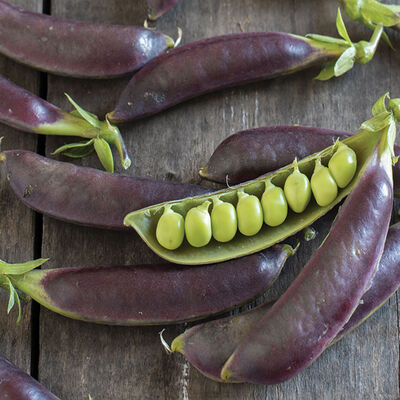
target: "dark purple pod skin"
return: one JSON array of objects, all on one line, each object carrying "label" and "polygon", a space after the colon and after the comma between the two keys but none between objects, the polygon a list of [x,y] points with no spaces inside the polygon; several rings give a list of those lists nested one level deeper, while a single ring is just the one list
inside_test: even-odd
[{"label": "dark purple pod skin", "polygon": [[60,220],[77,224],[99,228],[119,230],[131,230],[123,225],[124,216],[134,209],[138,209],[164,201],[206,193],[210,190],[200,186],[112,174],[91,168],[79,167],[72,164],[53,160],[40,156],[32,152],[21,150],[13,150],[0,153],[0,158],[11,186],[18,198],[27,206],[41,213]]},{"label": "dark purple pod skin", "polygon": [[28,91],[16,85],[1,75],[0,76],[0,122],[26,132],[37,133],[37,130],[44,124],[53,124],[62,121],[67,113],[58,108]]},{"label": "dark purple pod skin", "polygon": [[356,185],[342,206],[328,236],[289,288],[264,316],[251,330],[225,364],[220,376],[224,381],[237,382],[250,382],[264,384],[275,384],[289,379],[312,363],[325,349],[337,335],[356,309],[374,274],[381,258],[391,216],[393,197],[393,191],[390,152],[383,146],[387,136],[383,136],[367,162]]},{"label": "dark purple pod skin", "polygon": [[4,357],[0,355],[0,400],[60,400],[58,398],[38,382],[26,373],[17,367]]},{"label": "dark purple pod skin", "polygon": [[[273,302],[269,302],[244,313],[197,325],[187,330],[173,341],[171,347],[172,351],[177,351],[183,354],[194,367],[211,379],[221,381],[221,371],[228,358],[255,324],[262,319],[268,309],[272,306]],[[398,289],[400,285],[400,222],[390,227],[386,240],[384,251],[377,271],[371,282],[371,286],[363,296],[360,303],[355,311],[331,344],[335,343],[361,324],[387,301]]]},{"label": "dark purple pod skin", "polygon": [[277,245],[265,251],[226,263],[190,268],[170,264],[93,268],[72,268],[49,270],[35,270],[19,276],[9,276],[17,288],[51,310],[68,317],[96,323],[116,325],[154,325],[175,323],[203,318],[229,310],[254,298],[266,290],[278,276],[288,257],[293,254],[293,249],[287,245]]},{"label": "dark purple pod skin", "polygon": [[[220,143],[210,158],[206,166],[200,169],[199,174],[204,178],[220,183],[238,184],[258,177],[266,173],[271,172],[291,163],[296,158],[301,159],[308,155],[318,152],[331,145],[338,139],[342,140],[352,135],[352,133],[327,129],[301,126],[269,126],[241,131],[231,135]],[[396,196],[400,196],[400,162],[393,167],[394,188]],[[395,145],[395,154],[400,154],[400,147]]]},{"label": "dark purple pod skin", "polygon": [[182,102],[200,95],[220,89],[274,77],[278,75],[290,73],[337,58],[343,50],[329,51],[320,49],[316,46],[312,46],[305,38],[285,33],[267,32],[241,33],[210,38],[191,43],[174,49],[162,55],[148,64],[133,77],[119,98],[116,108],[108,116],[111,122],[119,123],[152,115]]},{"label": "dark purple pod skin", "polygon": [[240,314],[197,325],[187,330],[173,341],[171,345],[171,352],[181,352],[190,363],[208,378],[221,382],[221,371],[226,361],[249,331],[263,316],[274,302],[263,304],[256,308]]},{"label": "dark purple pod skin", "polygon": [[30,12],[0,0],[0,53],[28,66],[59,75],[84,78],[110,78],[130,73],[138,69],[173,45],[173,40],[160,32],[139,27],[129,26],[96,24],[62,19],[47,15]]},{"label": "dark purple pod skin", "polygon": [[162,16],[175,6],[179,1],[180,0],[147,0],[148,9],[148,16],[149,20],[153,21],[156,20]]}]

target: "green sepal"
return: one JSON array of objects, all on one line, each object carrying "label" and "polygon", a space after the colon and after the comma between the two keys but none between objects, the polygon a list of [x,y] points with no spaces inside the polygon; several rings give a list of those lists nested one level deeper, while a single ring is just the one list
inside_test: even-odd
[{"label": "green sepal", "polygon": [[22,311],[21,308],[20,296],[19,294],[13,285],[12,281],[9,276],[18,275],[23,275],[28,272],[40,266],[49,259],[38,259],[23,263],[15,264],[10,264],[0,260],[0,286],[9,292],[9,299],[7,309],[7,314],[9,314],[16,302],[18,307],[18,312],[17,323],[20,323]]},{"label": "green sepal", "polygon": [[341,56],[339,57],[334,66],[334,76],[337,77],[342,75],[349,71],[354,66],[355,60],[356,50],[354,46],[351,46],[343,52]]},{"label": "green sepal", "polygon": [[83,158],[88,156],[94,152],[94,147],[92,144],[92,146],[81,148],[75,148],[68,150],[63,153],[64,156],[71,158],[78,159]]},{"label": "green sepal", "polygon": [[114,171],[114,165],[112,152],[110,146],[107,141],[99,137],[99,138],[94,139],[94,148],[98,156],[101,163],[107,172],[113,173]]},{"label": "green sepal", "polygon": [[388,92],[381,96],[378,100],[374,105],[372,109],[372,112],[373,116],[377,116],[377,115],[387,111],[386,106],[386,100],[388,100],[390,99],[389,94]]},{"label": "green sepal", "polygon": [[339,7],[337,14],[336,21],[336,27],[339,34],[351,47],[353,45],[351,40],[349,36],[342,17],[341,12]]},{"label": "green sepal", "polygon": [[316,80],[325,81],[330,79],[335,76],[335,66],[336,62],[331,62],[325,66],[315,78]]},{"label": "green sepal", "polygon": [[[97,116],[85,110],[81,107],[66,93],[64,93],[67,98],[69,101],[74,107],[76,112],[80,115],[82,119],[86,120],[89,124],[96,128],[100,128],[100,122]],[[72,113],[72,112],[70,114],[74,115]]]},{"label": "green sepal", "polygon": [[5,275],[22,275],[32,270],[37,268],[43,264],[48,261],[48,259],[40,258],[41,259],[32,260],[24,263],[10,264],[0,260],[0,274]]},{"label": "green sepal", "polygon": [[313,41],[317,41],[323,43],[327,43],[332,44],[339,45],[341,46],[347,44],[345,43],[347,42],[342,39],[340,39],[328,36],[316,34],[307,34],[306,37],[313,40]]},{"label": "green sepal", "polygon": [[94,139],[90,139],[92,140],[73,143],[67,144],[60,147],[53,152],[52,155],[56,155],[61,153],[72,158],[81,158],[85,156],[90,154],[94,149],[93,145],[94,143]]}]

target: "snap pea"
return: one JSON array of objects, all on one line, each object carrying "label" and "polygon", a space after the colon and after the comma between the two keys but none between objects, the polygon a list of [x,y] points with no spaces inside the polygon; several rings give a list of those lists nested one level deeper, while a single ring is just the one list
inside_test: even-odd
[{"label": "snap pea", "polygon": [[206,201],[199,206],[191,209],[187,213],[185,220],[185,231],[187,240],[192,246],[197,247],[202,247],[208,244],[212,237],[211,220],[208,210],[211,203],[210,201]]},{"label": "snap pea", "polygon": [[342,188],[346,187],[347,185],[352,179],[355,173],[357,166],[357,158],[355,152],[350,148],[344,144],[339,142],[338,148],[336,152],[332,157],[329,162],[328,167],[336,182],[339,187]]},{"label": "snap pea", "polygon": [[288,207],[286,199],[282,188],[276,186],[268,179],[265,184],[265,190],[262,197],[261,201],[263,209],[264,219],[265,224],[272,226],[277,226],[283,223],[287,217],[288,211]]},{"label": "snap pea", "polygon": [[262,227],[263,221],[263,214],[261,204],[258,198],[254,195],[250,195],[244,192],[244,190],[238,190],[237,194],[238,196],[237,212],[238,218],[238,226],[239,230],[243,235],[248,236],[252,236],[258,233]]},{"label": "snap pea", "polygon": [[[347,146],[354,150],[358,161],[355,177],[349,185],[339,191],[335,200],[327,206],[321,207],[312,200],[306,210],[300,214],[290,212],[284,223],[275,227],[271,227],[264,224],[256,235],[249,237],[239,233],[229,242],[221,243],[212,239],[208,245],[200,248],[194,248],[185,242],[176,251],[170,251],[162,247],[158,242],[155,236],[156,227],[165,207],[170,204],[174,210],[185,217],[189,210],[217,197],[224,201],[235,205],[238,198],[238,192],[243,191],[249,195],[256,195],[260,200],[265,188],[265,180],[268,179],[277,186],[283,187],[286,180],[293,171],[293,164],[251,181],[209,194],[186,198],[181,200],[162,203],[135,211],[127,215],[124,220],[124,225],[133,227],[152,250],[162,257],[172,262],[189,265],[219,262],[259,251],[281,241],[308,226],[340,202],[352,189],[358,178],[358,174],[370,154],[379,137],[380,132],[365,130],[344,140]],[[336,149],[337,145],[332,145],[324,150],[298,161],[297,165],[301,173],[311,176],[317,157],[326,163]]]},{"label": "snap pea", "polygon": [[213,207],[211,215],[212,233],[215,240],[221,242],[227,242],[233,239],[236,234],[237,230],[237,216],[236,211],[233,205],[227,202],[223,202],[218,198],[213,198]]},{"label": "snap pea", "polygon": [[331,203],[337,197],[338,189],[337,185],[329,169],[321,164],[321,160],[317,158],[314,172],[311,178],[311,188],[315,199],[318,205],[325,206]]},{"label": "snap pea", "polygon": [[288,203],[290,207],[293,211],[297,213],[301,213],[305,210],[309,203],[311,199],[311,192],[310,183],[308,177],[304,174],[299,171],[296,158],[293,166],[294,170],[290,176],[286,179],[284,187],[284,192]]}]

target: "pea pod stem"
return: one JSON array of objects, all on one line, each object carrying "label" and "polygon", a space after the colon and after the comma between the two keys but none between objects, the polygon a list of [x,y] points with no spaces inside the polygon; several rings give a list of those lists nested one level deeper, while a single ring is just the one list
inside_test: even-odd
[{"label": "pea pod stem", "polygon": [[[114,110],[107,115],[110,121],[117,124],[153,115],[182,102],[212,91],[291,73],[319,64],[330,63],[319,76],[321,80],[344,74],[355,63],[364,63],[372,59],[383,27],[377,27],[371,42],[364,41],[354,44],[346,35],[346,39],[339,39],[318,35],[310,35],[306,37],[276,32],[242,33],[211,38],[188,44],[172,50],[149,63],[133,77],[122,93]],[[339,11],[337,22],[339,34],[343,33],[345,28]]]},{"label": "pea pod stem", "polygon": [[7,281],[8,285],[3,287],[10,292],[10,298],[18,299],[17,289],[52,311],[71,318],[95,323],[126,326],[168,324],[199,319],[224,312],[251,300],[265,291],[278,276],[288,257],[294,254],[296,250],[287,245],[278,245],[264,252],[223,264],[190,269],[170,264],[56,269],[32,270],[46,260],[38,260],[19,265],[0,263],[0,283]]},{"label": "pea pod stem", "polygon": [[[4,77],[0,75],[0,90],[2,94],[0,98],[0,122],[22,131],[32,133],[48,135],[81,137],[88,140],[85,145],[93,148],[93,142],[101,139],[107,141],[107,146],[111,145],[115,145],[119,153],[122,165],[125,169],[129,168],[131,162],[125,144],[118,128],[107,121],[101,121],[94,115],[81,108],[71,97],[66,94],[68,99],[75,109],[73,113],[68,113],[27,91],[19,87]],[[113,160],[105,160],[100,153],[98,155],[103,164],[109,165],[113,165]],[[68,150],[82,146],[82,143],[73,144],[68,146]],[[64,150],[64,147],[56,151],[56,153]]]},{"label": "pea pod stem", "polygon": [[0,53],[31,67],[56,74],[82,78],[111,78],[134,72],[173,45],[173,39],[159,32],[140,27],[130,26],[98,24],[69,20],[24,10],[5,1],[0,0]]}]

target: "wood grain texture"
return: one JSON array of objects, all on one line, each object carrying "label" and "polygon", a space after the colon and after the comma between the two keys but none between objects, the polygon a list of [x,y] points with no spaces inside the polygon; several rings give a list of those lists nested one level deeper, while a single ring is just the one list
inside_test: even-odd
[{"label": "wood grain texture", "polygon": [[[222,399],[394,399],[399,395],[398,298],[392,298],[370,321],[323,354],[312,366],[289,382],[274,386],[219,384],[204,378],[178,355],[166,356],[158,340],[159,327],[137,328],[104,327],[70,320],[42,309],[40,315],[40,348],[39,379],[62,399],[86,399],[89,393],[94,400],[103,399]],[[397,76],[400,55],[383,46],[369,65],[359,66],[341,78],[322,83],[311,79],[318,73],[318,69],[301,72],[295,75],[210,94],[175,107],[151,118],[124,125],[121,129],[134,162],[127,174],[194,183],[201,182],[196,172],[208,159],[217,145],[232,132],[248,128],[276,124],[298,124],[353,131],[370,115],[372,105],[379,96],[390,89],[393,97],[400,96],[400,86]],[[300,34],[313,33],[335,35],[336,2],[325,0],[316,3],[312,0],[183,0],[155,25],[169,35],[176,35],[176,26],[183,28],[183,43],[220,34],[244,31],[282,31]],[[75,226],[44,217],[42,255],[52,259],[46,267],[123,264],[158,261],[156,257],[135,234],[110,232]],[[48,76],[48,100],[58,106],[70,110],[63,93],[67,92],[83,107],[102,116],[113,108],[128,78],[100,82]],[[53,15],[90,21],[141,25],[146,15],[144,1],[54,0],[50,4]],[[2,176],[0,192],[0,204],[7,210],[1,221],[7,221],[1,231],[3,247],[7,243],[1,257],[18,260],[31,257],[33,249],[33,214],[14,200]],[[319,235],[314,241],[302,243],[299,253],[289,261],[280,279],[265,296],[271,300],[284,291],[324,238],[336,213],[332,212],[315,225]],[[25,306],[24,320],[18,328],[1,312],[2,349],[15,362],[29,369],[29,359],[24,352],[29,348],[29,311]],[[5,75],[31,90],[37,88],[37,74],[0,58],[0,69]],[[6,147],[35,149],[35,137],[1,128],[7,134]],[[349,34],[355,41],[370,36],[370,31],[353,23],[348,23]],[[46,149],[48,154],[69,138],[48,138]],[[186,329],[184,325],[168,327],[165,337],[169,340]],[[95,156],[76,163],[99,167]],[[400,47],[400,36],[393,35],[393,44]],[[11,3],[28,6],[28,1],[19,0]],[[6,309],[6,299],[1,297],[1,308]]]},{"label": "wood grain texture", "polygon": [[[0,171],[0,198],[1,218],[0,241],[0,259],[10,262],[20,262],[34,258],[35,214],[17,201],[15,196],[7,183],[6,178]],[[0,352],[21,368],[29,373],[31,369],[31,303],[26,304],[23,308],[23,314],[20,324],[16,325],[17,312],[13,310],[8,317],[6,313],[7,307],[8,295],[2,290],[0,296]],[[39,74],[0,55],[0,73],[17,84],[37,94],[39,90]],[[0,137],[3,136],[2,149],[12,149],[21,148],[36,151],[37,138],[33,135],[20,132],[2,125],[0,129]],[[42,0],[18,0],[13,3],[39,13],[42,9]]]}]

